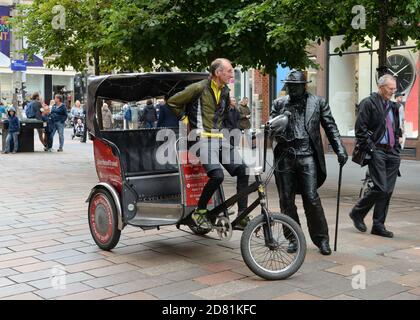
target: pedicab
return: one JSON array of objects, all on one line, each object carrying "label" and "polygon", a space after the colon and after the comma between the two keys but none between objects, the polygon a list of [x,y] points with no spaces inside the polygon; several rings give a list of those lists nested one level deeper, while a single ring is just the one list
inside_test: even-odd
[{"label": "pedicab", "polygon": [[[258,207],[261,209],[259,214],[249,222],[243,231],[240,243],[242,257],[247,266],[256,274],[264,279],[273,280],[284,279],[295,273],[303,263],[306,252],[306,244],[304,234],[296,222],[284,214],[270,212],[267,207],[266,184],[263,180],[262,175],[265,168],[265,159],[267,147],[268,125],[262,130],[263,144],[260,150],[264,158],[264,166],[254,169],[255,181],[240,193],[225,200],[222,186],[209,202],[209,219],[211,223],[211,229],[198,227],[190,217],[197,205],[198,199],[208,178],[202,165],[195,161],[184,161],[190,158],[188,152],[179,147],[182,142],[179,132],[174,129],[175,137],[170,144],[177,161],[164,163],[156,160],[161,146],[170,142],[167,138],[161,139],[162,132],[170,128],[144,128],[125,130],[119,129],[103,130],[101,107],[105,101],[112,107],[112,100],[121,103],[133,103],[150,98],[169,97],[182,90],[188,85],[208,77],[207,73],[166,72],[168,73],[157,73],[122,74],[90,77],[88,87],[87,117],[86,121],[89,137],[93,142],[94,159],[99,182],[93,187],[88,197],[88,218],[90,230],[95,243],[103,250],[111,250],[118,244],[122,230],[128,225],[146,230],[175,225],[178,229],[205,237],[215,238],[225,241],[229,240],[240,221]],[[240,216],[231,221],[228,211],[238,200],[241,196],[253,194],[257,197]],[[291,240],[297,243],[297,250],[288,253],[288,245]]]}]

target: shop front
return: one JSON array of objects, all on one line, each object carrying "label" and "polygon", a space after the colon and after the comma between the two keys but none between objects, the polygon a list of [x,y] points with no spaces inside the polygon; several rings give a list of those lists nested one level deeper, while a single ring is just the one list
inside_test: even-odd
[{"label": "shop front", "polygon": [[[355,123],[358,104],[361,100],[377,90],[377,80],[378,54],[377,56],[378,43],[374,41],[371,50],[356,44],[340,56],[333,50],[341,44],[342,36],[337,36],[332,38],[328,45],[327,70],[327,97],[340,132],[349,152],[354,148]],[[403,102],[405,106],[405,128],[406,140],[402,156],[407,159],[420,160],[420,142],[418,138],[419,112],[419,70],[420,66],[419,53],[415,49],[414,41],[397,42],[388,53],[387,65],[390,74],[397,78],[397,91],[404,94]]]}]

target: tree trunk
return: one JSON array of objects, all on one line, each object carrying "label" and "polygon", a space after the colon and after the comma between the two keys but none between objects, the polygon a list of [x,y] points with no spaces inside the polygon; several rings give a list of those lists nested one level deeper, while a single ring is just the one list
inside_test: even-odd
[{"label": "tree trunk", "polygon": [[387,8],[387,0],[381,0],[381,5],[379,13],[380,15],[379,35],[379,39],[378,62],[378,67],[377,69],[379,77],[387,73],[387,29],[388,25]]},{"label": "tree trunk", "polygon": [[94,60],[95,76],[101,75],[100,74],[100,58],[99,49],[95,49],[94,54]]}]

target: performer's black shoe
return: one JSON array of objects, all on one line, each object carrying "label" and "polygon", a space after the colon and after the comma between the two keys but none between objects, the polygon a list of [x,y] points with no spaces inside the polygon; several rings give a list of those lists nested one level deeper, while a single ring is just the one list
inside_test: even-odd
[{"label": "performer's black shoe", "polygon": [[351,211],[349,215],[349,216],[352,220],[355,227],[355,228],[361,232],[366,232],[367,230],[366,224],[364,223],[363,219],[360,218],[353,214],[353,211]]},{"label": "performer's black shoe", "polygon": [[386,230],[385,227],[381,228],[378,228],[372,227],[371,234],[380,236],[389,238],[393,238],[394,235],[393,232]]},{"label": "performer's black shoe", "polygon": [[287,250],[287,253],[293,253],[297,252],[298,246],[297,241],[295,240],[291,240],[289,243]]},{"label": "performer's black shoe", "polygon": [[322,240],[319,247],[320,253],[323,255],[331,255],[332,252],[328,242],[328,240]]}]

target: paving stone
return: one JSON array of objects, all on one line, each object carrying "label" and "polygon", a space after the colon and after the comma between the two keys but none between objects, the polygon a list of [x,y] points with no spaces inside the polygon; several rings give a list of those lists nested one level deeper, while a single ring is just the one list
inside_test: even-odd
[{"label": "paving stone", "polygon": [[163,274],[161,275],[164,277],[170,280],[177,281],[189,280],[209,274],[209,272],[200,268],[196,267],[192,268],[191,268],[179,271],[171,272]]},{"label": "paving stone", "polygon": [[43,261],[56,260],[68,257],[80,255],[82,254],[79,251],[72,249],[69,250],[65,250],[57,252],[43,254],[39,254],[35,256],[38,259]]},{"label": "paving stone", "polygon": [[302,289],[302,291],[309,294],[327,299],[347,292],[353,290],[351,285],[351,281],[346,279],[333,279],[322,285],[318,285],[315,287],[307,289]]},{"label": "paving stone", "polygon": [[399,294],[386,298],[386,300],[420,300],[420,296],[412,294],[411,294],[408,292],[404,292]]},{"label": "paving stone", "polygon": [[84,262],[98,260],[103,258],[103,256],[99,254],[93,253],[89,253],[85,254],[82,254],[69,256],[64,258],[55,259],[57,262],[66,266],[68,265],[72,265],[82,263]]},{"label": "paving stone", "polygon": [[142,290],[144,290],[164,285],[170,283],[171,281],[167,279],[160,277],[148,277],[143,279],[132,281],[128,283],[122,284],[118,284],[113,286],[107,287],[107,289],[118,294],[127,294]]},{"label": "paving stone", "polygon": [[26,284],[22,283],[18,284],[15,284],[1,287],[0,294],[0,298],[16,295],[35,290],[34,288]]},{"label": "paving stone", "polygon": [[145,293],[141,291],[137,292],[134,292],[129,294],[117,296],[110,299],[108,300],[157,300],[157,298]]},{"label": "paving stone", "polygon": [[362,300],[355,297],[349,296],[344,294],[340,294],[340,295],[335,296],[328,299],[329,300]]},{"label": "paving stone", "polygon": [[57,245],[53,245],[37,249],[37,251],[39,251],[43,253],[52,253],[60,251],[62,251],[70,249],[77,249],[84,246],[84,243],[82,242],[73,242],[65,244],[58,242]]},{"label": "paving stone", "polygon": [[171,263],[159,265],[153,267],[147,268],[142,269],[141,272],[148,275],[152,276],[156,276],[165,274],[177,271],[180,271],[191,268],[197,266],[193,264],[186,261],[182,261],[178,261]]},{"label": "paving stone", "polygon": [[92,269],[86,272],[91,275],[95,277],[102,277],[114,274],[122,273],[128,271],[136,270],[139,268],[138,267],[127,263],[123,263],[125,264],[113,265],[100,268]]},{"label": "paving stone", "polygon": [[405,287],[401,285],[391,282],[383,282],[373,286],[366,287],[366,289],[359,289],[351,291],[345,294],[355,297],[366,300],[381,300],[412,289],[409,287]]},{"label": "paving stone", "polygon": [[14,259],[1,262],[0,263],[0,269],[7,268],[11,268],[27,264],[31,264],[35,263],[40,262],[40,261],[32,257],[25,257],[27,258]]},{"label": "paving stone", "polygon": [[406,275],[403,275],[392,280],[392,282],[394,282],[405,286],[418,287],[420,286],[420,272],[411,272]]},{"label": "paving stone", "polygon": [[236,273],[229,271],[224,271],[222,272],[203,276],[193,279],[196,281],[203,284],[207,285],[212,286],[223,283],[229,282],[231,281],[240,279],[245,277],[244,275]]},{"label": "paving stone", "polygon": [[21,258],[30,257],[34,256],[39,253],[38,252],[34,250],[25,250],[25,251],[9,253],[1,255],[0,256],[0,262],[2,262],[10,260],[15,260]]},{"label": "paving stone", "polygon": [[18,274],[19,272],[13,269],[9,268],[4,268],[6,269],[0,269],[0,278],[3,277],[7,277]]},{"label": "paving stone", "polygon": [[10,279],[16,282],[20,283],[24,282],[28,282],[36,280],[48,278],[53,276],[53,270],[54,269],[50,268],[48,269],[37,271],[24,273],[18,274],[20,275],[11,276]]},{"label": "paving stone", "polygon": [[297,288],[292,286],[283,284],[282,281],[275,281],[271,282],[268,282],[250,290],[244,291],[236,295],[239,299],[244,300],[267,300],[275,298],[281,295],[283,295],[297,291]]},{"label": "paving stone", "polygon": [[5,277],[0,277],[0,287],[11,285],[16,283],[10,280]]},{"label": "paving stone", "polygon": [[207,287],[206,285],[190,280],[182,281],[161,286],[150,289],[145,291],[145,292],[150,294],[160,299],[164,299],[172,297],[201,289]]},{"label": "paving stone", "polygon": [[39,249],[45,247],[53,246],[54,245],[59,244],[59,242],[54,240],[44,240],[46,241],[42,241],[24,244],[23,245],[11,246],[8,248],[16,252],[21,251],[23,251],[33,249]]},{"label": "paving stone", "polygon": [[58,289],[51,288],[35,291],[34,293],[46,299],[53,299],[59,297],[73,294],[77,293],[91,290],[92,288],[84,284],[80,283],[73,283],[75,284],[71,284],[67,285],[64,289]]},{"label": "paving stone", "polygon": [[[375,270],[372,270],[366,271],[366,285],[368,286],[372,286],[381,283],[381,282],[392,281],[397,278],[401,276],[401,274],[391,271],[384,269],[379,269]],[[352,280],[354,276],[353,274],[352,276],[346,277],[347,279]]]},{"label": "paving stone", "polygon": [[100,277],[83,282],[94,288],[102,288],[120,284],[125,285],[126,283],[135,281],[140,279],[144,279],[146,276],[143,274],[137,271],[127,271],[127,272],[116,274],[112,274],[108,276]]},{"label": "paving stone", "polygon": [[282,295],[281,295],[273,299],[274,300],[321,300],[321,298],[316,296],[305,293],[303,292],[295,291]]},{"label": "paving stone", "polygon": [[0,299],[1,300],[43,300],[42,298],[37,295],[33,293],[29,292],[29,293],[18,294],[16,295],[10,296]]},{"label": "paving stone", "polygon": [[[65,274],[65,281],[66,285],[73,283],[80,282],[88,280],[93,279],[93,277],[85,273],[81,272],[77,273],[70,274],[66,273]],[[53,287],[53,283],[52,281],[54,273],[50,273],[50,277],[46,279],[36,280],[38,281],[32,281],[28,282],[28,284],[38,289],[45,289]]]},{"label": "paving stone", "polygon": [[115,297],[115,293],[113,293],[105,289],[93,289],[95,290],[91,290],[73,294],[67,295],[57,298],[57,300],[101,300],[108,299],[112,297]]},{"label": "paving stone", "polygon": [[245,291],[257,288],[257,286],[246,282],[241,280],[236,280],[238,281],[234,281],[227,283],[221,284],[207,288],[191,292],[193,294],[205,299],[214,300],[218,299],[222,299],[225,297],[232,295],[236,295],[241,293]]},{"label": "paving stone", "polygon": [[58,265],[58,263],[54,261],[46,261],[44,262],[40,262],[31,264],[27,264],[22,266],[15,267],[13,268],[21,273],[27,273],[41,270],[50,269]]}]

